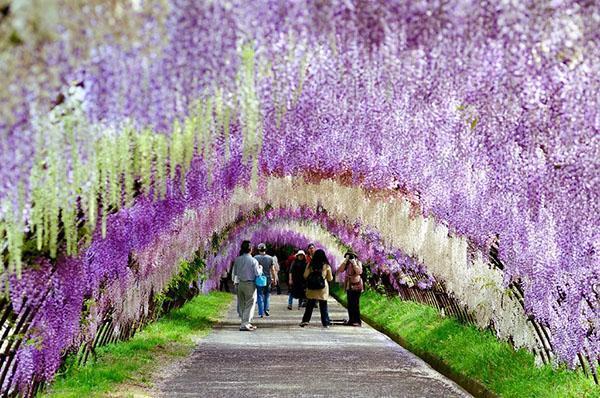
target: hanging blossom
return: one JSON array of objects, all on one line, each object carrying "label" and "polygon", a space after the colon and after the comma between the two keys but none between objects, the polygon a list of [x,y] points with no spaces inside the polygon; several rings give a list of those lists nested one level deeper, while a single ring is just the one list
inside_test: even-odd
[{"label": "hanging blossom", "polygon": [[[504,270],[501,282],[523,284],[527,311],[551,328],[553,345],[561,359],[573,364],[579,352],[586,351],[593,362],[598,357],[597,286],[599,280],[598,229],[600,222],[598,164],[600,157],[598,98],[590,94],[600,86],[597,69],[600,50],[596,39],[598,11],[594,4],[571,1],[550,4],[497,4],[486,8],[454,1],[445,4],[335,1],[310,4],[270,1],[211,4],[185,0],[158,2],[113,2],[108,6],[77,8],[62,0],[42,14],[31,7],[12,8],[0,27],[0,40],[13,37],[12,46],[0,49],[8,83],[0,94],[8,102],[0,118],[0,239],[9,246],[0,257],[25,279],[38,257],[60,258],[69,252],[79,257],[92,293],[110,302],[96,290],[105,276],[119,282],[105,290],[115,295],[132,280],[131,271],[121,268],[134,244],[138,249],[163,233],[175,233],[167,227],[193,203],[198,208],[232,200],[239,209],[252,209],[258,197],[250,195],[238,203],[234,187],[254,178],[301,176],[316,183],[332,176],[375,196],[403,192],[415,205],[395,207],[400,217],[390,217],[385,200],[365,202],[372,207],[359,213],[372,227],[411,256],[421,255],[431,274],[443,274],[465,301],[480,297],[458,281],[469,264],[463,257],[465,243],[455,236],[467,238],[487,254],[489,242],[497,241]],[[76,86],[84,93],[75,113],[70,111],[69,93]],[[22,253],[39,244],[42,250],[21,263]],[[60,224],[66,226],[65,254],[58,242]],[[364,250],[382,261],[385,253],[375,245]],[[407,221],[405,214],[431,216],[431,221]],[[100,226],[94,233],[76,230],[80,213],[88,231]],[[114,249],[114,264],[99,260]],[[145,201],[132,199],[137,184]],[[110,214],[125,206],[114,222]],[[189,171],[198,176],[186,186]],[[140,234],[137,225],[144,225],[150,233]],[[80,238],[92,244],[79,247]],[[396,228],[397,239],[387,233]],[[54,23],[63,14],[68,20]]]}]

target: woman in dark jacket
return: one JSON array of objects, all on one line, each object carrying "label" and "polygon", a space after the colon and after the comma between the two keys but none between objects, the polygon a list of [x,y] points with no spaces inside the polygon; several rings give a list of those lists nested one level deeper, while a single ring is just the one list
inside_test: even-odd
[{"label": "woman in dark jacket", "polygon": [[304,272],[307,266],[306,257],[304,251],[300,250],[296,253],[296,257],[291,266],[289,272],[289,281],[288,309],[291,310],[294,298],[299,300],[299,309],[300,307],[300,302],[305,299],[305,285]]}]

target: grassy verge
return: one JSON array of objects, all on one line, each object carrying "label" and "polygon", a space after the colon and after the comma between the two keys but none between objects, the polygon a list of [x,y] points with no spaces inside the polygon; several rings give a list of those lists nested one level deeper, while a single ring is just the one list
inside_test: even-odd
[{"label": "grassy verge", "polygon": [[[436,310],[428,306],[395,298],[390,299],[373,291],[366,291],[361,298],[361,315],[373,326],[399,341],[409,350],[426,359],[433,359],[439,361],[453,373],[477,382],[490,391],[502,397],[570,397],[584,398],[600,397],[600,387],[580,372],[570,371],[564,368],[553,369],[551,366],[535,367],[533,355],[524,350],[515,351],[508,343],[498,341],[492,333],[462,324],[451,318],[442,318]],[[345,305],[347,295],[337,286],[332,292]]]},{"label": "grassy verge", "polygon": [[[68,367],[64,374],[59,375],[44,396],[49,397],[94,397],[110,395],[116,391],[117,395],[128,396],[128,392],[151,387],[151,375],[160,367],[189,354],[195,345],[195,340],[208,333],[232,299],[232,294],[214,292],[209,294],[197,296],[180,308],[172,311],[157,321],[148,325],[130,340],[108,345],[99,349],[97,357],[82,367]],[[125,390],[123,394],[118,393]]]}]

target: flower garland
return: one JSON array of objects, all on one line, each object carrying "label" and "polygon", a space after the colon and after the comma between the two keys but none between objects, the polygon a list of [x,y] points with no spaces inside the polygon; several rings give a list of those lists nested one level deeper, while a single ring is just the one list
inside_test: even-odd
[{"label": "flower garland", "polygon": [[[594,368],[600,355],[598,291],[599,274],[598,125],[598,99],[588,94],[600,85],[594,70],[600,58],[594,4],[571,1],[553,4],[502,4],[492,7],[450,2],[441,6],[381,1],[355,4],[339,0],[319,5],[235,1],[225,4],[202,4],[189,0],[167,0],[155,3],[118,1],[79,9],[61,0],[41,15],[31,0],[4,8],[0,36],[0,71],[7,79],[0,92],[4,104],[0,119],[0,279],[12,302],[34,297],[28,283],[56,287],[56,302],[31,322],[57,326],[50,318],[59,313],[61,299],[87,309],[87,334],[92,335],[108,309],[127,320],[142,310],[152,283],[136,282],[138,270],[152,276],[163,255],[169,264],[155,283],[161,287],[176,268],[175,254],[165,247],[184,238],[172,224],[215,208],[202,236],[181,246],[185,251],[244,214],[269,201],[276,208],[323,208],[345,228],[328,225],[342,241],[372,240],[364,250],[381,267],[401,265],[447,285],[449,292],[474,311],[481,326],[493,323],[500,336],[510,336],[527,347],[532,325],[506,287],[516,283],[523,287],[525,313],[548,327],[554,354],[572,366],[582,352]],[[491,242],[496,242],[504,268],[501,272],[486,263]],[[128,266],[131,252],[142,257],[152,244],[162,248],[131,270]],[[73,273],[73,299],[64,299],[63,273]],[[123,307],[121,301],[129,286],[139,286],[140,296]],[[41,363],[31,343],[28,356],[18,357],[18,365]],[[106,15],[93,29],[79,29],[99,14]],[[56,355],[48,353],[46,371],[52,373]],[[75,329],[76,317],[68,312],[67,330]],[[385,257],[397,250],[405,256]]]}]

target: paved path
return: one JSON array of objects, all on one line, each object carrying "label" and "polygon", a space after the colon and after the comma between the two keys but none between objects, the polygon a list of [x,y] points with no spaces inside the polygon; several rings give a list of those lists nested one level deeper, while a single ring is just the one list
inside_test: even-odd
[{"label": "paved path", "polygon": [[[420,359],[385,336],[365,324],[362,328],[339,326],[335,325],[328,329],[321,328],[318,309],[314,312],[311,324],[303,329],[298,326],[303,312],[295,308],[291,311],[286,308],[287,295],[272,295],[271,316],[263,319],[255,319],[254,323],[259,328],[253,332],[240,332],[235,303],[231,306],[223,323],[199,343],[198,347],[190,357],[178,364],[157,385],[159,396],[170,397],[368,397],[469,397],[471,396],[451,381],[435,371]],[[330,298],[330,316],[333,321],[346,318],[345,308]]]}]

